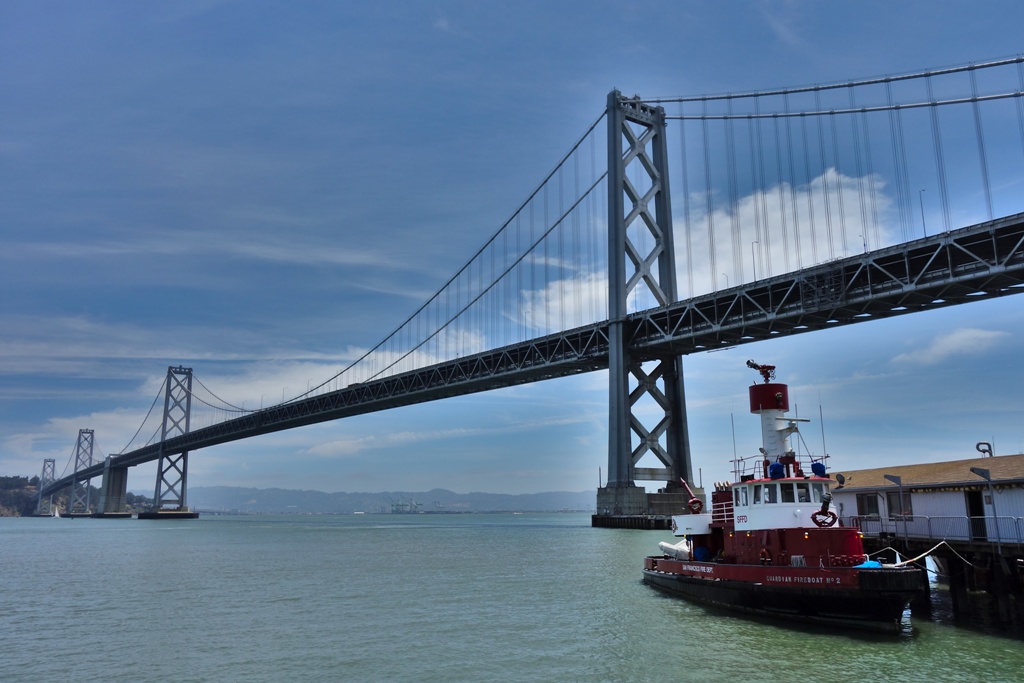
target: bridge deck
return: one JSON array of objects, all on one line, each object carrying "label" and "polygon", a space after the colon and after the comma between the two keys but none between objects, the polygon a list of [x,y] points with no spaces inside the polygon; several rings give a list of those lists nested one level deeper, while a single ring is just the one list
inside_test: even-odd
[{"label": "bridge deck", "polygon": [[[624,322],[630,353],[639,361],[688,354],[772,338],[911,313],[1024,292],[1024,213],[1010,216],[732,288],[629,315]],[[602,322],[276,406],[112,457],[112,467],[129,467],[158,459],[163,454],[180,453],[254,436],[407,405],[608,368],[608,320]],[[40,493],[45,496],[79,481],[102,475],[102,462],[51,483]]]}]

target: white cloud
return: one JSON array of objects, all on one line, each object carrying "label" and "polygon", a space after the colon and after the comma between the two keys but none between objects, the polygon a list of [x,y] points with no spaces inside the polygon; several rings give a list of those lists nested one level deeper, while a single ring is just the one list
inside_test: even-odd
[{"label": "white cloud", "polygon": [[[890,227],[892,200],[885,192],[885,180],[879,176],[852,177],[830,168],[806,185],[798,186],[783,183],[754,192],[737,200],[733,205],[715,207],[710,216],[705,212],[706,198],[695,194],[691,199],[690,234],[687,240],[685,220],[676,219],[675,232],[676,257],[680,297],[684,298],[752,281],[755,274],[760,279],[860,253],[893,243],[894,230]],[[865,195],[861,188],[872,187],[875,193],[873,211],[864,210]]]},{"label": "white cloud", "polygon": [[1006,332],[978,329],[976,328],[959,328],[947,334],[937,337],[922,349],[898,355],[892,359],[892,363],[909,363],[917,365],[934,365],[945,361],[952,357],[960,355],[973,355],[985,352],[994,347],[1002,339],[1010,335]]},{"label": "white cloud", "polygon": [[335,440],[316,445],[306,450],[308,454],[320,457],[350,456],[363,451],[403,447],[418,443],[482,436],[536,431],[541,428],[587,422],[587,415],[577,417],[556,417],[493,427],[484,427],[394,432],[384,435]]}]

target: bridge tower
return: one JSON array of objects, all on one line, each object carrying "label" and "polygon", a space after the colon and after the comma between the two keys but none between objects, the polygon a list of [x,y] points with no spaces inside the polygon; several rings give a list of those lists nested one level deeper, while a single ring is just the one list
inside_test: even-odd
[{"label": "bridge tower", "polygon": [[44,459],[44,460],[39,482],[39,489],[40,493],[36,513],[40,516],[52,516],[53,512],[53,498],[52,494],[44,499],[42,492],[45,487],[56,480],[55,471],[55,459],[51,458]]},{"label": "bridge tower", "polygon": [[190,414],[192,394],[192,368],[169,366],[167,374],[160,452],[154,498],[154,508],[148,513],[140,513],[139,518],[152,518],[158,516],[197,516],[188,510],[186,502],[187,471],[188,451],[177,453],[164,453],[164,446],[168,439],[189,433],[190,427]]},{"label": "bridge tower", "polygon": [[[670,199],[664,108],[644,104],[637,98],[624,98],[619,91],[610,92],[607,103],[608,147],[609,289],[609,464],[607,485],[598,490],[596,524],[603,526],[621,526],[614,518],[653,514],[666,515],[678,512],[687,500],[680,494],[659,497],[636,485],[635,480],[668,481],[667,493],[680,489],[679,479],[692,479],[685,409],[682,361],[680,356],[667,356],[651,360],[646,370],[641,361],[631,357],[624,334],[629,296],[640,291],[661,307],[678,301]],[[642,401],[652,401],[664,414],[654,427],[645,426],[633,409]],[[637,468],[638,461],[650,452],[660,460],[662,468]]]},{"label": "bridge tower", "polygon": [[[91,478],[84,481],[78,481],[76,477],[72,484],[69,502],[69,506],[67,511],[69,516],[82,516],[91,514]],[[94,441],[94,432],[90,429],[79,429],[75,450],[75,465],[74,470],[76,474],[92,465]]]}]

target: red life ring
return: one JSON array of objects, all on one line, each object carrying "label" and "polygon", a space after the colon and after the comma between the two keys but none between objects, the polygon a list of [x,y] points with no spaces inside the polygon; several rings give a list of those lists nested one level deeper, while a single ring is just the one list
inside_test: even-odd
[{"label": "red life ring", "polygon": [[700,514],[703,509],[703,502],[698,498],[694,497],[690,499],[687,505],[689,510],[693,514]]},{"label": "red life ring", "polygon": [[835,525],[838,519],[836,513],[830,510],[824,511],[819,510],[812,513],[811,520],[817,527],[822,528],[830,527]]}]

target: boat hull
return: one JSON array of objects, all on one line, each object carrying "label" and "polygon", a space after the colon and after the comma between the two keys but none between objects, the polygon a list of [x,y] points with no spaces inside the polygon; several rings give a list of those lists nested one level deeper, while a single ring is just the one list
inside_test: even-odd
[{"label": "boat hull", "polygon": [[778,567],[751,565],[728,565],[694,562],[680,562],[652,556],[645,564],[643,578],[646,583],[666,593],[704,604],[752,614],[795,621],[894,633],[899,631],[903,613],[912,598],[920,594],[925,586],[922,571],[915,569],[882,569]]}]

